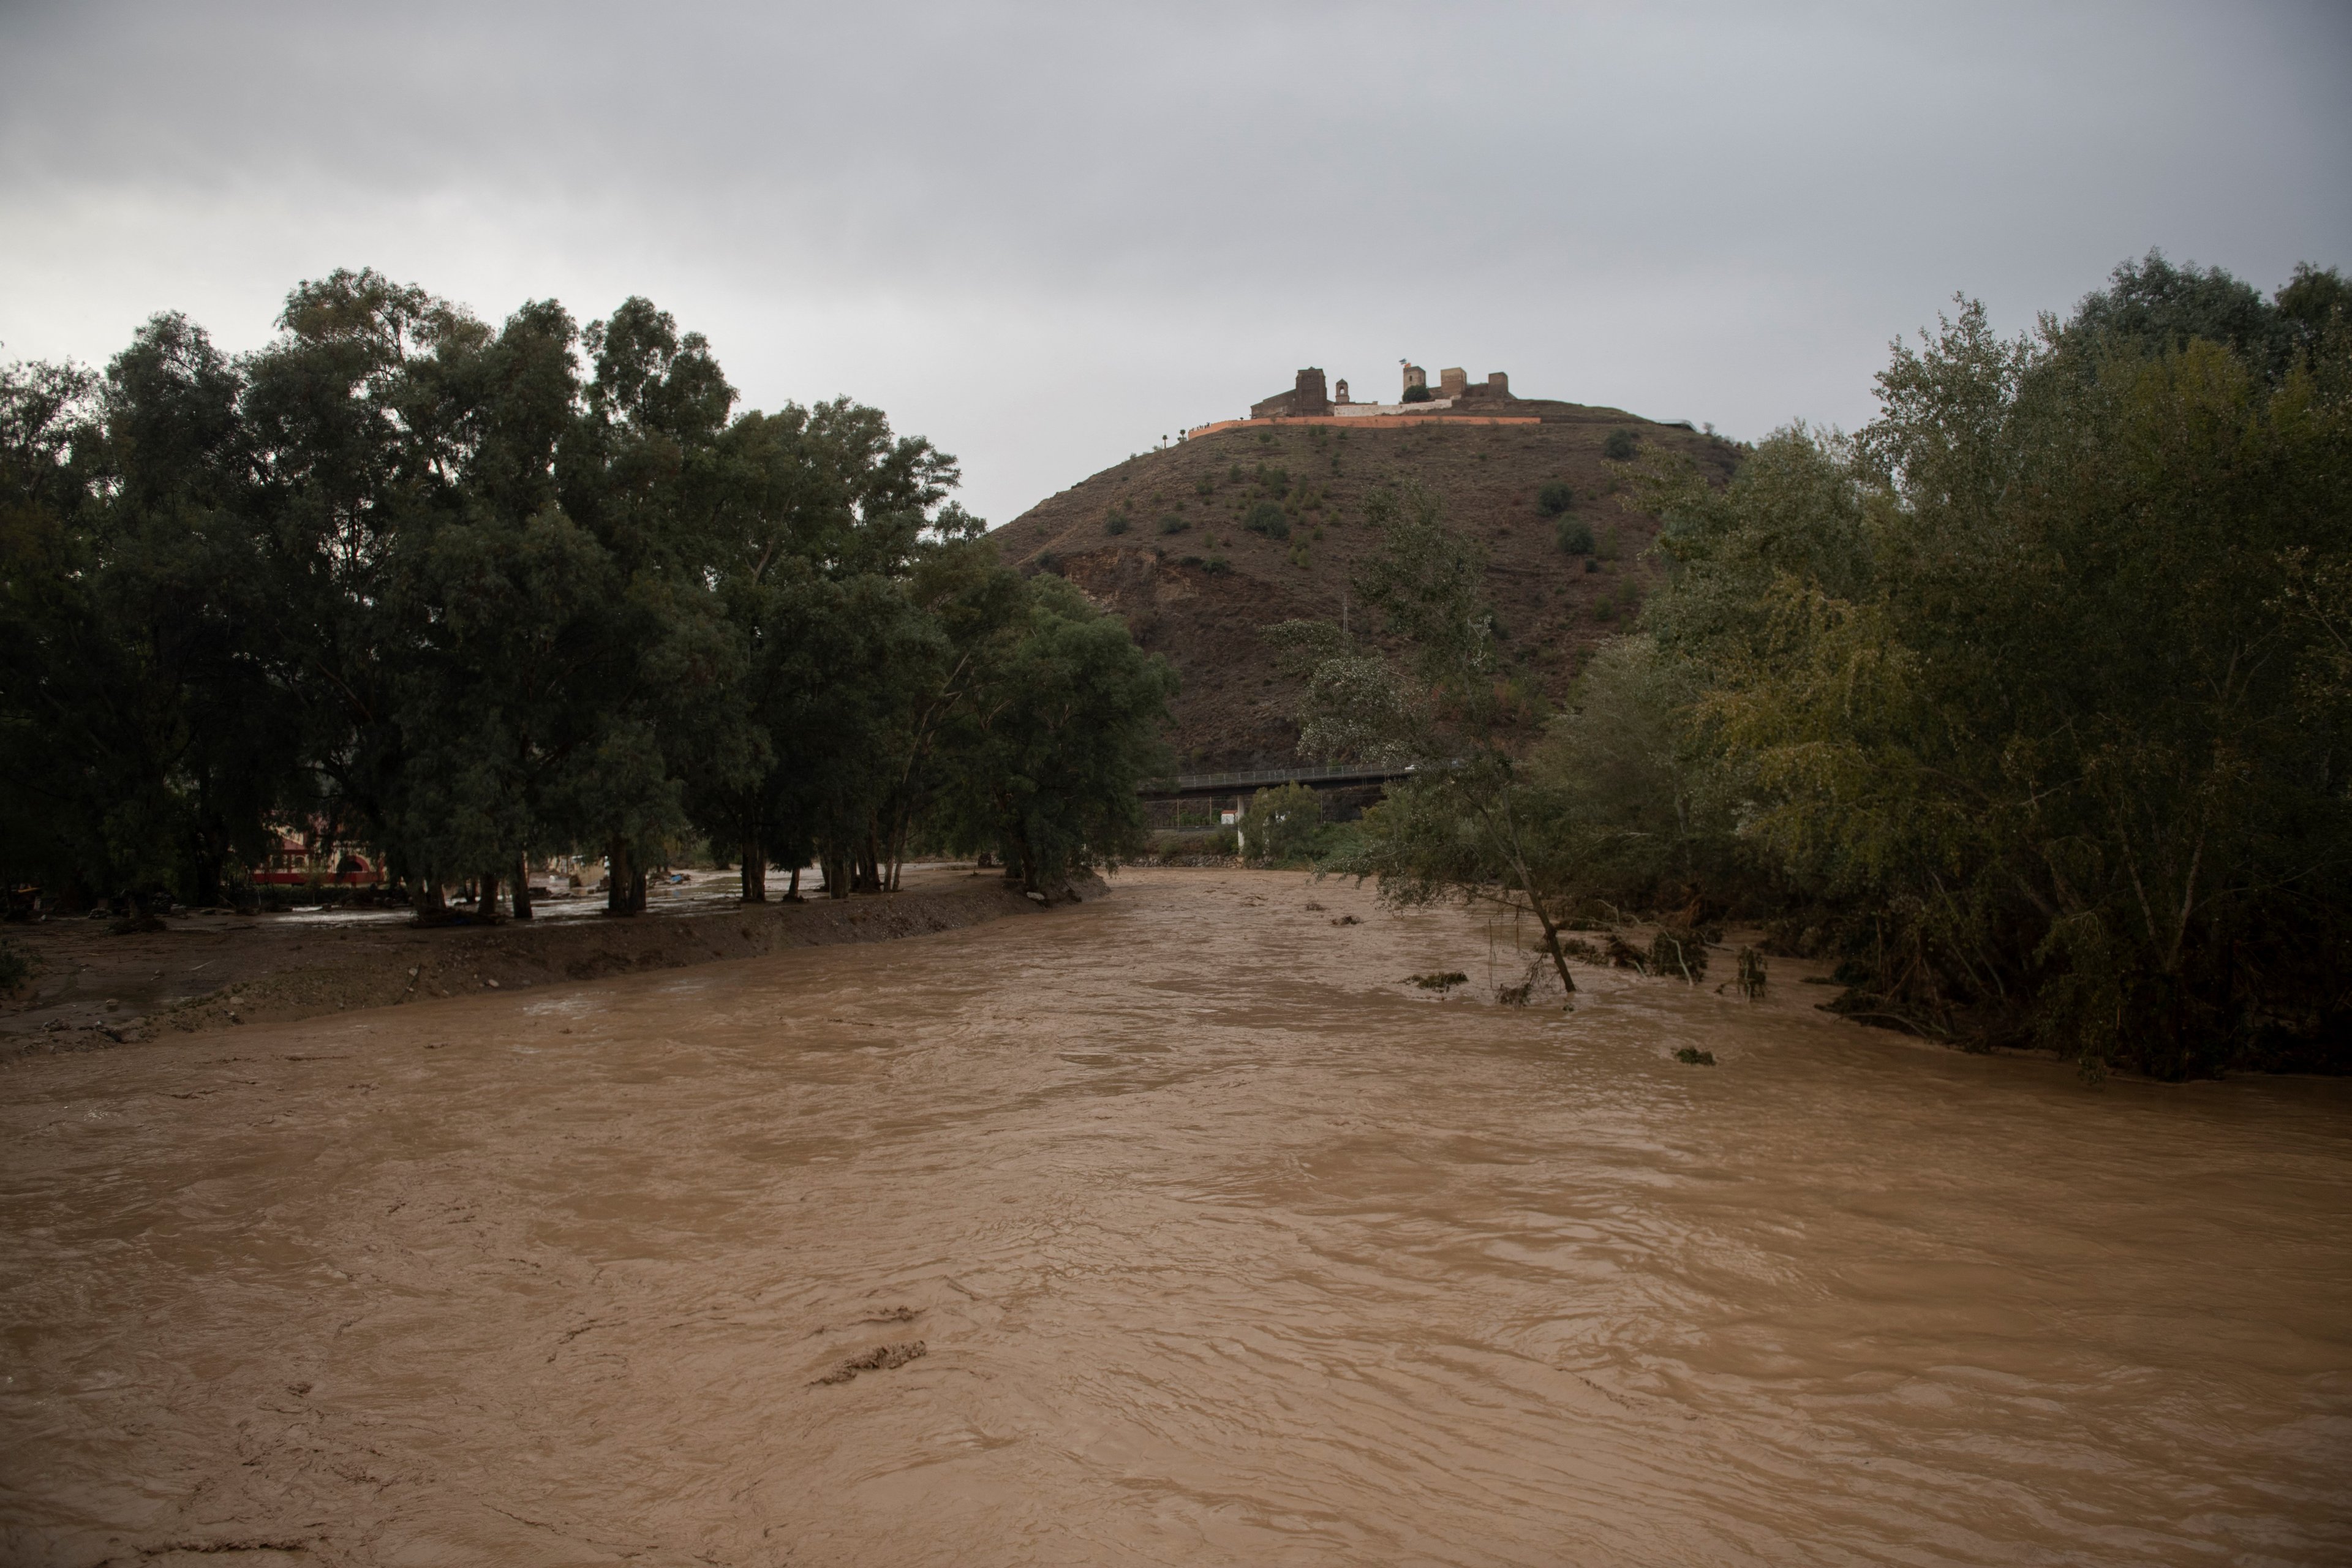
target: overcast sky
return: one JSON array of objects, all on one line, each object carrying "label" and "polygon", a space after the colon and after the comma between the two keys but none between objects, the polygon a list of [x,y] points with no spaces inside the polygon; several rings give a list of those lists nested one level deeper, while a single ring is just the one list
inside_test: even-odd
[{"label": "overcast sky", "polygon": [[994,522],[1183,426],[1239,415],[1309,363],[1392,401],[1399,361],[1511,374],[1513,390],[1704,422],[1749,438],[1796,417],[1853,426],[1886,348],[1967,290],[2013,331],[2098,286],[2116,262],[2156,247],[2273,289],[2299,259],[2352,268],[2352,5],[0,5],[0,355],[104,361],[151,312],[184,309],[232,350],[261,344],[289,286],[341,266],[371,266],[499,318],[529,298],[558,297],[584,321],[639,292],[709,335],[748,406],[852,395],[963,459],[966,504]]}]

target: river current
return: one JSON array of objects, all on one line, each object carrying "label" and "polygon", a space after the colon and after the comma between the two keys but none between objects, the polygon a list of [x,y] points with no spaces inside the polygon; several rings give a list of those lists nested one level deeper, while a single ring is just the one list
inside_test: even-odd
[{"label": "river current", "polygon": [[[948,933],[16,1062],[0,1079],[0,1558],[9,1563],[866,1564],[2344,1563],[2352,1551],[2352,1093],[2308,1079],[2087,1088],[2047,1060],[1968,1057],[1829,1017],[1802,965],[1777,963],[1765,1000],[1589,969],[1574,1011],[1493,1001],[1523,970],[1507,931],[1459,909],[1391,914],[1352,886],[1267,873],[1130,869],[1095,902]],[[1471,981],[1444,1001],[1403,979],[1447,969]]]}]

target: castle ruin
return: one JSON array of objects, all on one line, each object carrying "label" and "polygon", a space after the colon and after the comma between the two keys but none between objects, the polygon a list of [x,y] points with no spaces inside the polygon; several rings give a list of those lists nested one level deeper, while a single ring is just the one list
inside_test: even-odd
[{"label": "castle ruin", "polygon": [[1491,372],[1483,383],[1471,384],[1464,369],[1454,366],[1440,370],[1438,385],[1433,395],[1426,370],[1407,361],[1402,363],[1402,390],[1399,404],[1354,403],[1346,379],[1337,382],[1336,396],[1327,393],[1325,371],[1316,366],[1298,370],[1292,388],[1251,405],[1249,418],[1358,417],[1402,413],[1428,414],[1462,406],[1513,402],[1507,372]]}]

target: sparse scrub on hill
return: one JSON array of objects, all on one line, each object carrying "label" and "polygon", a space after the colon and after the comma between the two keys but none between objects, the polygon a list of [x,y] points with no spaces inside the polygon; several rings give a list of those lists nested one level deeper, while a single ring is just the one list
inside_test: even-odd
[{"label": "sparse scrub on hill", "polygon": [[1291,527],[1289,518],[1279,504],[1271,500],[1264,500],[1253,506],[1244,521],[1244,527],[1250,531],[1278,540],[1286,540],[1290,536]]},{"label": "sparse scrub on hill", "polygon": [[1639,438],[1633,431],[1620,428],[1612,431],[1602,443],[1602,455],[1612,461],[1628,461],[1639,452]]},{"label": "sparse scrub on hill", "polygon": [[1555,531],[1556,541],[1561,551],[1571,555],[1591,556],[1596,548],[1594,533],[1589,523],[1572,516],[1560,518]]},{"label": "sparse scrub on hill", "polygon": [[1103,526],[1105,533],[1115,536],[1122,535],[1129,531],[1131,521],[1124,511],[1114,510],[1107,514]]},{"label": "sparse scrub on hill", "polygon": [[1192,526],[1187,520],[1180,515],[1171,513],[1161,517],[1158,524],[1158,532],[1164,537],[1186,531]]},{"label": "sparse scrub on hill", "polygon": [[1572,487],[1562,481],[1554,480],[1544,484],[1538,492],[1537,506],[1540,516],[1556,517],[1567,512],[1574,505],[1575,494]]}]

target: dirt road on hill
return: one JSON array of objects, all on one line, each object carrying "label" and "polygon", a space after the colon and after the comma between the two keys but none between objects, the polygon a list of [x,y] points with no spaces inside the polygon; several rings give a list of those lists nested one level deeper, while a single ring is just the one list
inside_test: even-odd
[{"label": "dirt road on hill", "polygon": [[[2316,1563],[2352,1561],[2352,1085],[2305,1079],[2084,1088],[2046,1061],[1966,1057],[1829,1018],[1785,963],[1761,1004],[1617,972],[1591,973],[1574,1011],[1492,1002],[1522,971],[1504,932],[1455,910],[1383,913],[1360,890],[1271,873],[1130,870],[1098,901],[882,944],[780,951],[723,965],[572,980],[0,1065],[0,1560],[12,1564],[997,1564]],[[1444,1002],[1403,982],[1434,969],[1471,977]]]}]

